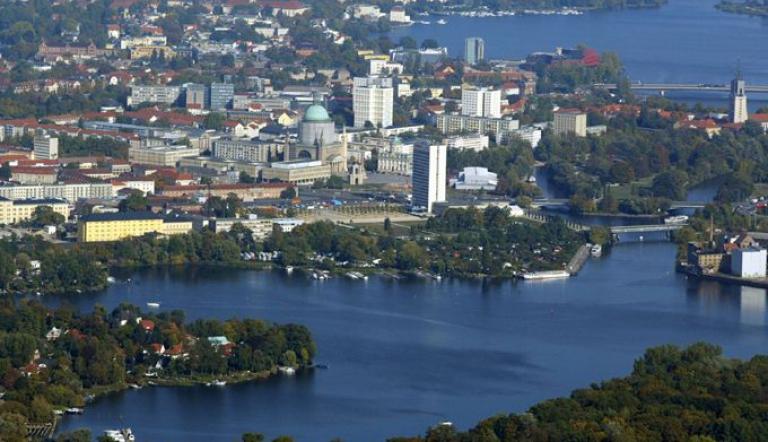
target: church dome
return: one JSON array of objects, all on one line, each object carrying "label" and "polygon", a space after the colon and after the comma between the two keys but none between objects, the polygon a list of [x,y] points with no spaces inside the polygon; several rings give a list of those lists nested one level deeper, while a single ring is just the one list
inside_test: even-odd
[{"label": "church dome", "polygon": [[308,107],[304,115],[303,121],[308,122],[320,122],[329,121],[330,117],[326,109],[322,105],[314,104]]}]

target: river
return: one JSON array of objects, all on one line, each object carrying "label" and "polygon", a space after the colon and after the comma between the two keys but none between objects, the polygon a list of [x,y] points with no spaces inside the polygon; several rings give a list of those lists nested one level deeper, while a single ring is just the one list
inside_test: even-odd
[{"label": "river", "polygon": [[[524,15],[484,18],[448,16],[446,25],[435,24],[436,17],[427,17],[433,24],[395,28],[389,35],[395,41],[404,36],[410,36],[420,42],[431,37],[447,48],[452,56],[463,56],[464,38],[478,36],[485,39],[486,57],[493,58],[521,59],[534,51],[551,51],[558,47],[574,47],[579,44],[585,44],[601,51],[613,51],[620,55],[630,79],[647,83],[727,83],[732,79],[739,63],[747,83],[768,84],[768,19],[720,12],[713,7],[718,0],[670,0],[668,4],[657,9],[588,12],[580,16],[558,16]],[[699,102],[711,106],[725,107],[727,95],[720,93],[692,93],[674,92],[667,95],[671,99],[692,103]],[[768,94],[751,94],[750,110],[768,105]]]},{"label": "river", "polygon": [[[204,317],[258,317],[280,322],[295,322],[309,325],[319,346],[317,360],[330,368],[301,375],[226,387],[148,388],[105,396],[87,407],[84,415],[64,418],[62,430],[87,427],[97,431],[122,425],[133,427],[140,441],[234,441],[243,431],[261,431],[271,437],[287,433],[302,441],[326,441],[338,436],[346,440],[382,440],[388,436],[418,434],[437,422],[450,420],[463,429],[494,413],[521,411],[540,400],[561,395],[600,380],[629,373],[634,359],[647,347],[668,343],[684,345],[700,340],[721,344],[729,356],[746,357],[765,351],[768,340],[766,329],[766,291],[690,281],[673,272],[674,245],[667,243],[622,243],[599,259],[592,259],[578,276],[565,281],[538,282],[426,281],[395,281],[374,277],[366,282],[337,278],[322,282],[275,272],[210,269],[143,270],[133,275],[135,284],[115,284],[103,293],[68,299],[83,310],[98,304],[111,308],[125,301],[143,306],[149,300],[161,300],[163,309],[184,309],[190,319]],[[67,298],[46,298],[53,305]]]},{"label": "river", "polygon": [[[729,356],[746,358],[766,350],[766,290],[690,281],[673,271],[674,245],[664,242],[624,242],[589,262],[577,277],[566,280],[534,283],[446,280],[442,282],[396,281],[374,277],[367,282],[336,279],[320,282],[282,273],[198,268],[144,270],[132,275],[134,284],[115,284],[102,293],[71,298],[45,298],[52,305],[67,301],[84,310],[99,304],[112,308],[124,301],[142,305],[160,299],[163,310],[183,309],[190,319],[205,317],[254,317],[308,325],[319,346],[318,360],[330,369],[222,388],[148,388],[100,397],[80,416],[65,417],[60,430],[88,427],[95,432],[122,426],[132,426],[139,441],[189,442],[234,441],[245,431],[293,435],[298,441],[327,441],[336,436],[353,442],[421,433],[429,426],[448,419],[465,429],[483,418],[501,412],[521,411],[543,399],[569,394],[572,389],[630,372],[633,362],[647,347],[669,343],[684,345],[700,340],[721,344]],[[448,16],[449,25],[418,25],[393,31],[393,36],[411,35],[419,40],[435,38],[459,56],[466,36],[484,36],[490,57],[523,58],[528,52],[583,43],[620,54],[632,79],[648,82],[727,82],[740,58],[747,81],[768,85],[768,20],[721,13],[713,8],[715,0],[671,0],[669,5],[655,10],[593,12],[580,16],[523,16],[480,19]]]},{"label": "river", "polygon": [[408,35],[420,42],[428,38],[436,39],[441,45],[447,46],[452,56],[463,56],[464,38],[477,35],[485,39],[486,57],[521,59],[534,51],[551,51],[558,47],[573,47],[579,44],[585,44],[603,51],[617,52],[624,62],[627,72],[634,81],[653,82],[682,82],[723,83],[731,79],[740,60],[746,81],[758,84],[768,84],[768,57],[764,56],[768,45],[768,19],[720,12],[713,7],[718,0],[670,0],[667,5],[656,9],[588,12],[580,16],[558,16],[522,15],[505,17],[477,18],[454,16],[445,17],[447,24],[416,25],[394,29],[390,34],[395,41],[402,36]]}]

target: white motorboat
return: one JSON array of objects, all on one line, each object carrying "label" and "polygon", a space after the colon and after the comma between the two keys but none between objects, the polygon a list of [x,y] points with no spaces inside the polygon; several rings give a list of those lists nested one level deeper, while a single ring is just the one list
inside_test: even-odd
[{"label": "white motorboat", "polygon": [[592,246],[590,250],[590,254],[594,257],[600,257],[602,253],[602,246],[598,244],[596,244]]},{"label": "white motorboat", "polygon": [[116,442],[135,442],[135,437],[130,428],[123,428],[125,429],[112,430],[108,430],[104,431],[104,435],[108,437]]}]

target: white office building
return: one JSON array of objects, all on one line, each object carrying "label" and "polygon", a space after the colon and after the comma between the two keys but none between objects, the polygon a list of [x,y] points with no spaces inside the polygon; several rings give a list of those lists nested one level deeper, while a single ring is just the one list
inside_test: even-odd
[{"label": "white office building", "polygon": [[353,85],[353,100],[354,126],[359,128],[364,127],[368,121],[376,127],[388,127],[392,125],[393,113],[393,96],[394,90],[391,78],[373,77],[355,77]]},{"label": "white office building", "polygon": [[128,98],[128,106],[135,106],[144,103],[154,103],[167,104],[171,105],[176,103],[182,95],[182,87],[178,86],[141,85],[135,85],[131,87],[131,94]]},{"label": "white office building", "polygon": [[742,278],[766,278],[767,253],[765,248],[753,247],[748,247],[750,248],[738,249],[732,252],[731,257],[731,273]]},{"label": "white office building", "polygon": [[489,136],[482,134],[471,134],[467,135],[459,135],[448,137],[443,142],[447,145],[448,149],[469,150],[480,151],[487,149],[489,146]]},{"label": "white office building", "polygon": [[521,139],[530,143],[532,148],[536,148],[538,145],[542,137],[542,129],[537,127],[532,126],[528,126],[516,130],[510,131],[510,135]]},{"label": "white office building", "polygon": [[484,167],[465,167],[461,173],[460,171],[458,178],[451,183],[456,190],[495,190],[498,183],[497,174],[489,171]]},{"label": "white office building", "polygon": [[369,59],[369,75],[374,76],[383,75],[402,74],[404,68],[403,64],[379,59]]},{"label": "white office building", "polygon": [[59,155],[59,147],[58,138],[47,135],[36,135],[34,138],[33,151],[35,159],[58,159]]},{"label": "white office building", "polygon": [[491,118],[501,118],[501,91],[487,88],[469,88],[462,90],[462,107],[461,111],[462,115]]},{"label": "white office building", "polygon": [[412,189],[413,193],[412,202],[414,209],[423,209],[428,213],[432,213],[433,203],[446,201],[446,172],[447,146],[443,144],[439,145],[432,145],[427,142],[420,142],[415,145],[413,157]]}]

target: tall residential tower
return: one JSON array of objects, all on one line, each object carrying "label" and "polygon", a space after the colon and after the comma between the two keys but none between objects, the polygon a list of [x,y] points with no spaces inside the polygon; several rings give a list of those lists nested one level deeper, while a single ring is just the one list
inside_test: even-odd
[{"label": "tall residential tower", "polygon": [[375,127],[380,127],[384,128],[392,126],[393,120],[393,84],[391,78],[381,77],[355,77],[353,84],[353,101],[354,127],[360,128],[365,126],[366,122],[370,122]]}]

